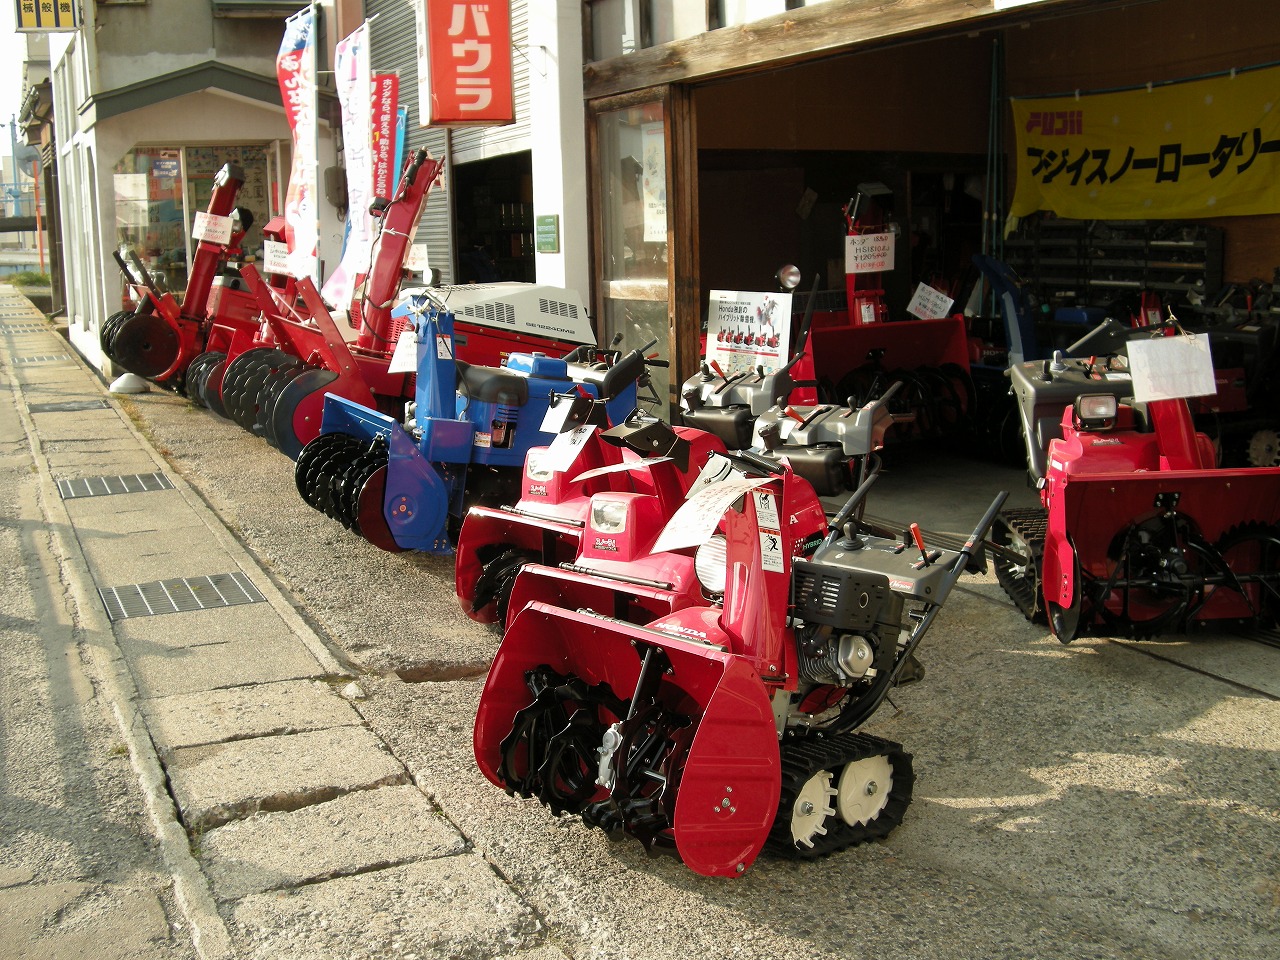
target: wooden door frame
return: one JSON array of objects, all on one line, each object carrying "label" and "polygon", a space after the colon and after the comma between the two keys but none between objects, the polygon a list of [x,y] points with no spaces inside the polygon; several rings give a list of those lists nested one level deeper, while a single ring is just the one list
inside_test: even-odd
[{"label": "wooden door frame", "polygon": [[681,85],[665,85],[589,101],[586,109],[588,166],[592,172],[588,180],[588,211],[592,226],[591,261],[591,306],[596,316],[603,319],[606,300],[605,277],[605,241],[601,206],[599,120],[600,115],[649,103],[660,103],[663,109],[664,145],[667,182],[667,307],[672,411],[667,416],[673,416],[680,385],[696,371],[700,358],[699,338],[701,327],[699,247],[698,242],[696,129],[692,89]]}]

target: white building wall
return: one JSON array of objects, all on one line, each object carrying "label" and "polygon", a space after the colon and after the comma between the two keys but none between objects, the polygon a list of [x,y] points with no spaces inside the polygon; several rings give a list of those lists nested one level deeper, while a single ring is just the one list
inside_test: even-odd
[{"label": "white building wall", "polygon": [[534,216],[557,215],[560,222],[560,253],[535,253],[537,281],[576,290],[590,304],[590,232],[588,219],[585,126],[582,52],[583,48],[581,6],[578,0],[544,0],[531,6],[528,21],[531,142]]},{"label": "white building wall", "polygon": [[[122,280],[112,254],[116,244],[113,168],[129,149],[139,145],[164,146],[283,142],[284,175],[287,179],[290,144],[283,107],[211,90],[176,98],[93,123],[91,111],[81,112],[91,96],[106,91],[99,78],[93,4],[85,10],[86,23],[79,33],[53,35],[50,44],[55,110],[56,147],[61,189],[61,224],[64,238],[63,257],[69,336],[74,347],[109,379],[118,372],[102,354],[97,333],[107,317],[121,309]],[[343,229],[334,207],[322,201],[319,256],[329,270],[338,261]],[[129,70],[146,71],[134,81],[151,79],[163,71],[125,51],[115,75],[117,79],[130,77]],[[337,162],[332,132],[321,123],[318,167],[322,184],[323,170]],[[180,11],[173,3],[156,7],[168,16]],[[255,69],[273,74],[273,67],[258,61]],[[132,8],[130,15],[145,13],[145,8]]]}]

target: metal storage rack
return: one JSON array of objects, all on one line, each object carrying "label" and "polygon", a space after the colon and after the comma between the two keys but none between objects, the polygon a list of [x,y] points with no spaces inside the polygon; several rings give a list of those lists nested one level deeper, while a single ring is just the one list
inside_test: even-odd
[{"label": "metal storage rack", "polygon": [[1004,242],[1007,262],[1037,293],[1042,302],[1055,306],[1103,306],[1129,293],[1155,291],[1168,303],[1195,301],[1215,293],[1223,284],[1223,230],[1209,225],[1179,221],[1105,220],[1084,221],[1040,216],[1025,219],[1015,234]]}]

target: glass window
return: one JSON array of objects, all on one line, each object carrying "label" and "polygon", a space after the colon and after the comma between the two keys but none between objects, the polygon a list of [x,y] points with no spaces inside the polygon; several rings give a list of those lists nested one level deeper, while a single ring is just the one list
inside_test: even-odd
[{"label": "glass window", "polygon": [[[621,333],[623,350],[641,347],[655,339],[658,344],[649,351],[669,360],[670,339],[666,136],[662,103],[651,102],[598,114],[597,142],[601,221],[602,342],[607,343]],[[664,405],[658,412],[666,417],[669,377],[666,368],[654,368],[652,381]]]},{"label": "glass window", "polygon": [[[272,209],[266,145],[240,146],[139,147],[129,151],[115,166],[113,178],[117,249],[124,253],[132,250],[143,262],[157,284],[181,297],[185,290],[192,249],[191,234],[196,213],[208,209],[214,178],[226,163],[231,162],[242,168],[245,178],[235,204],[250,211],[258,228],[266,223]],[[260,258],[262,241],[260,229],[251,229],[243,246],[246,258]]]},{"label": "glass window", "polygon": [[139,148],[129,152],[115,167],[113,181],[115,200],[117,247],[124,253],[131,250],[143,261],[156,283],[165,289],[182,291],[186,286],[187,255],[181,149]]}]

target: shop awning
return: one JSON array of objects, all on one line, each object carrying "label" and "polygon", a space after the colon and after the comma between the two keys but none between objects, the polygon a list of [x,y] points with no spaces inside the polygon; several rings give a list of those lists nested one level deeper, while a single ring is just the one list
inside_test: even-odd
[{"label": "shop awning", "polygon": [[213,61],[207,61],[199,64],[122,87],[92,95],[85,101],[79,112],[87,126],[149,106],[194,93],[213,90],[261,102],[283,110],[278,82],[275,76],[259,74]]}]

